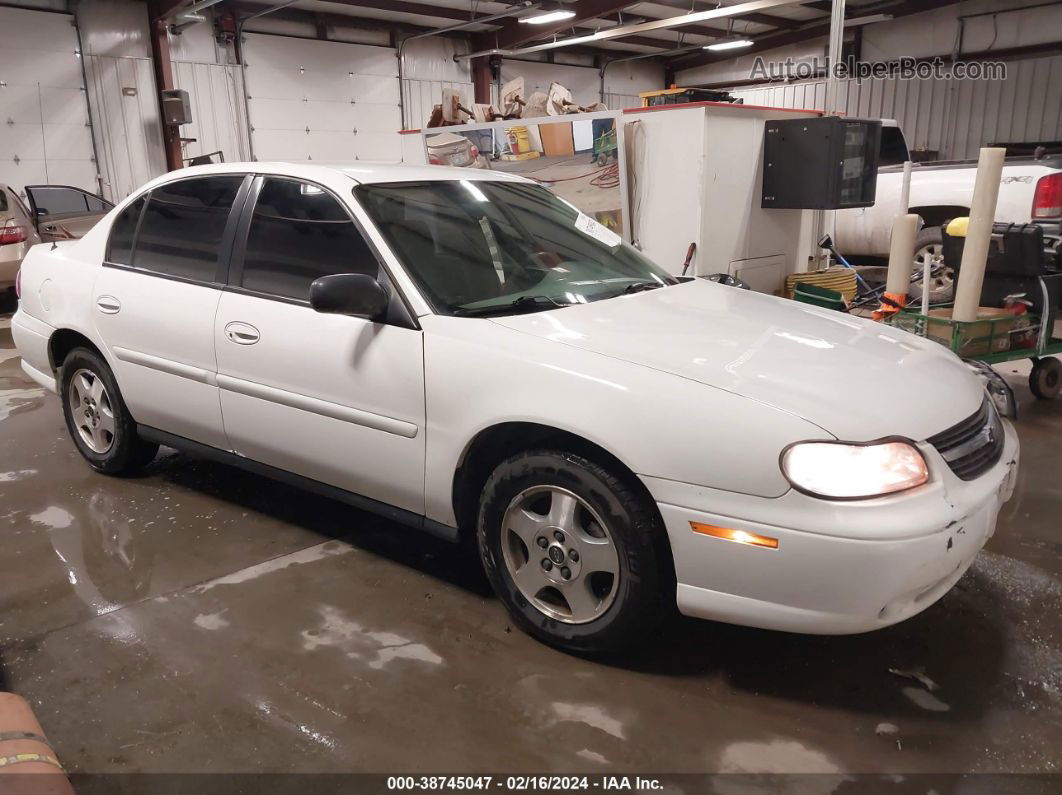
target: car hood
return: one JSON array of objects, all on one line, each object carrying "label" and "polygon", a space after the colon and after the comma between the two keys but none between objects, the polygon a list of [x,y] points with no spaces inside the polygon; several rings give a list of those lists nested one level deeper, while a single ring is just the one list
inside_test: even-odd
[{"label": "car hood", "polygon": [[799,416],[841,439],[864,442],[896,434],[921,441],[976,412],[985,396],[979,379],[956,357],[937,343],[858,317],[698,279],[669,287],[545,312],[496,318],[493,322],[518,331],[685,378],[747,397]]}]

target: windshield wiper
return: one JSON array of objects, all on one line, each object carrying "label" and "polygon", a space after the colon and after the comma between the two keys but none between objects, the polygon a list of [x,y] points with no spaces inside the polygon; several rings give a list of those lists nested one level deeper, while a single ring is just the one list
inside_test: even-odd
[{"label": "windshield wiper", "polygon": [[635,282],[630,284],[623,289],[620,294],[629,294],[654,289],[665,286],[663,283],[656,281],[644,281],[640,282]]},{"label": "windshield wiper", "polygon": [[480,317],[498,314],[559,308],[571,306],[571,302],[561,302],[546,296],[536,295],[525,295],[507,303],[465,308],[459,307],[453,310],[453,314],[464,317]]}]

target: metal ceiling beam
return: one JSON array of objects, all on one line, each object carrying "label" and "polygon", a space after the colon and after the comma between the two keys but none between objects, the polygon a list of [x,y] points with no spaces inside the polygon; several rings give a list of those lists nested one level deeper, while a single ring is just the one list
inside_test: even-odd
[{"label": "metal ceiling beam", "polygon": [[[682,26],[682,32],[713,38],[721,38],[729,35],[728,31],[723,28],[718,28],[702,25],[690,24]],[[610,21],[614,21],[619,24],[623,24],[622,14],[616,13],[601,18]],[[661,18],[655,17],[650,17],[639,12],[635,17],[645,20],[655,20]]]},{"label": "metal ceiling beam", "polygon": [[479,34],[473,37],[473,49],[507,49],[516,47],[530,41],[549,38],[572,29],[581,23],[600,18],[636,4],[635,0],[577,0],[566,5],[565,10],[574,12],[575,16],[551,25],[532,25],[519,22],[513,19],[506,20],[497,31]]},{"label": "metal ceiling beam", "polygon": [[[668,67],[677,70],[684,70],[712,63],[728,60],[822,37],[829,36],[830,24],[828,18],[809,21],[804,27],[794,30],[751,37],[755,42],[753,46],[733,53],[718,54],[709,52],[693,53],[687,56],[680,56],[668,61]],[[885,0],[887,1],[857,7],[859,16],[877,13],[886,12],[897,18],[956,4],[960,0]],[[813,7],[819,4],[812,2],[804,5]]]},{"label": "metal ceiling beam", "polygon": [[472,22],[481,16],[485,17],[491,15],[485,14],[473,14],[466,10],[444,6],[439,6],[405,0],[328,0],[328,2],[340,5],[372,9],[466,22]]},{"label": "metal ceiling beam", "polygon": [[[314,25],[320,21],[334,27],[368,30],[385,30],[411,34],[430,33],[439,32],[439,28],[394,21],[375,17],[361,17],[351,14],[342,14],[311,11],[295,8],[285,8],[284,10],[271,14],[270,18]],[[618,57],[643,54],[632,50],[603,50],[598,48],[574,47],[569,50],[576,53],[598,55],[604,53]],[[248,15],[270,7],[262,4],[247,2],[231,2],[228,4],[242,15]],[[458,31],[437,33],[444,38],[467,40],[468,34]],[[667,49],[670,45],[665,41],[653,40],[654,44],[658,43]]]},{"label": "metal ceiling beam", "polygon": [[711,10],[685,15],[604,29],[589,36],[576,36],[510,50],[501,47],[475,52],[467,56],[458,56],[459,58],[478,57],[483,55],[498,54],[504,57],[539,52],[580,45],[592,44],[642,33],[676,28],[709,20],[727,18],[754,11],[786,5],[799,5],[807,0],[749,0],[751,1],[730,6],[721,6]]}]

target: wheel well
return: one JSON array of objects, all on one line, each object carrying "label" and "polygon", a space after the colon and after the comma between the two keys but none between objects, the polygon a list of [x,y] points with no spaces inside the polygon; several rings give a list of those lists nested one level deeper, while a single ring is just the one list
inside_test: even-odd
[{"label": "wheel well", "polygon": [[455,475],[453,486],[453,505],[458,527],[465,531],[475,528],[480,496],[488,478],[501,462],[521,452],[533,449],[546,448],[577,454],[608,468],[616,475],[627,480],[655,507],[655,503],[645,486],[629,467],[614,455],[599,445],[573,433],[537,423],[513,422],[500,424],[483,430],[471,442]]},{"label": "wheel well", "polygon": [[60,329],[53,334],[49,341],[49,353],[53,371],[57,371],[66,357],[74,348],[85,347],[103,356],[97,346],[83,334],[69,329]]},{"label": "wheel well", "polygon": [[921,216],[926,227],[936,226],[940,226],[954,218],[959,217],[968,216],[970,212],[968,208],[957,206],[928,206],[924,207],[911,207],[908,212]]}]

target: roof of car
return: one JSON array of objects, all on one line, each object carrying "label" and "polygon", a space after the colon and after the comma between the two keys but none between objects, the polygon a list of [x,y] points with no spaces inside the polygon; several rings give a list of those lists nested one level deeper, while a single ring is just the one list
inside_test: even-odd
[{"label": "roof of car", "polygon": [[283,175],[312,177],[323,172],[329,172],[341,174],[359,183],[461,180],[529,181],[517,175],[485,169],[387,163],[377,163],[366,161],[324,162],[317,161],[295,162],[237,162],[190,167],[165,175],[170,178],[223,173],[273,173]]}]

